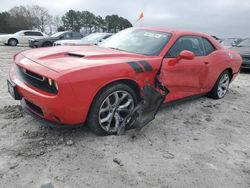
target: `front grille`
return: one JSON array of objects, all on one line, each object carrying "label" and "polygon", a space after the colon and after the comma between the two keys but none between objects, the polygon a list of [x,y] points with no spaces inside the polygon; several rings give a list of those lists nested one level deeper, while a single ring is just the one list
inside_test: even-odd
[{"label": "front grille", "polygon": [[250,61],[250,56],[242,56],[243,62],[248,61]]},{"label": "front grille", "polygon": [[28,107],[33,111],[37,113],[42,116],[43,116],[43,110],[42,112],[41,108],[34,104],[25,99],[25,102]]},{"label": "front grille", "polygon": [[244,63],[243,62],[242,67],[246,68],[250,68],[250,64],[246,64]]},{"label": "front grille", "polygon": [[45,79],[45,78],[37,74],[25,69],[22,69],[22,72],[27,75],[31,77],[40,81],[44,81]]},{"label": "front grille", "polygon": [[28,84],[43,91],[54,94],[57,94],[58,92],[54,83],[54,81],[51,86],[50,86],[47,78],[43,77],[40,75],[26,69],[24,69],[16,65],[15,70],[15,72],[18,78],[27,84]]}]

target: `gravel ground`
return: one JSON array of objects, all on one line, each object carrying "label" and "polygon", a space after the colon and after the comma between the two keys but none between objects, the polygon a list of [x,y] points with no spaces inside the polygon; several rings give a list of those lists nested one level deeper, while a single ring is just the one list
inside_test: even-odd
[{"label": "gravel ground", "polygon": [[202,187],[249,188],[250,184],[250,82],[250,72],[241,73],[231,86],[230,92],[223,100],[213,100],[204,97],[162,109],[152,123],[146,127],[135,137],[133,137],[133,129],[123,136],[116,136],[98,137],[92,133],[85,127],[72,130],[57,130],[44,128],[35,120],[22,112],[18,103],[11,98],[7,92],[6,80],[13,56],[15,53],[28,48],[26,47],[14,47],[0,46],[0,187],[14,187],[32,188],[49,187],[59,188],[88,187],[173,187],[198,188]]}]

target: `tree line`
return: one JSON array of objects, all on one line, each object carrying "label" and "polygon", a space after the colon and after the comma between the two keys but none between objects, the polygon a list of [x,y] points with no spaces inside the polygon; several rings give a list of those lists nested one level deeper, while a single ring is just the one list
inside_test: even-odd
[{"label": "tree line", "polygon": [[37,5],[33,5],[31,6],[16,6],[9,10],[10,11],[0,12],[0,33],[14,33],[21,30],[38,30],[44,32],[50,33],[50,34],[54,31],[61,31],[68,30],[87,33],[98,32],[117,32],[121,30],[132,26],[132,24],[126,19],[117,15],[108,15],[104,17],[98,16],[88,11],[80,11],[70,10],[61,17],[57,15],[55,16],[50,15],[48,9]]}]

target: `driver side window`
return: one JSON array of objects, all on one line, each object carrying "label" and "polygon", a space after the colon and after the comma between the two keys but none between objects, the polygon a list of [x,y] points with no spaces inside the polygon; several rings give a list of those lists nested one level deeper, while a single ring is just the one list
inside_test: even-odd
[{"label": "driver side window", "polygon": [[193,52],[195,56],[204,56],[204,49],[202,43],[202,39],[200,37],[190,36],[182,36],[184,37],[180,37],[170,49],[168,53],[167,52],[167,57],[175,58],[179,55],[181,51],[186,50]]}]

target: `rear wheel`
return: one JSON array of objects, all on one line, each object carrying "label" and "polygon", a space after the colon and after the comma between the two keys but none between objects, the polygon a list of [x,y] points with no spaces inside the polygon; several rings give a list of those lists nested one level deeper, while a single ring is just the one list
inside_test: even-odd
[{"label": "rear wheel", "polygon": [[230,79],[230,75],[229,71],[225,70],[227,71],[225,71],[221,74],[212,90],[209,95],[213,98],[216,99],[220,99],[224,97],[228,91],[229,87]]},{"label": "rear wheel", "polygon": [[91,108],[89,113],[88,122],[89,127],[95,132],[99,135],[112,135],[117,133],[118,128],[121,124],[124,119],[134,108],[137,102],[135,92],[128,86],[124,84],[120,83],[116,83],[109,86],[105,88],[100,92],[97,95],[94,100]]},{"label": "rear wheel", "polygon": [[16,46],[18,43],[19,42],[15,39],[9,39],[8,44],[8,45],[12,46]]}]

